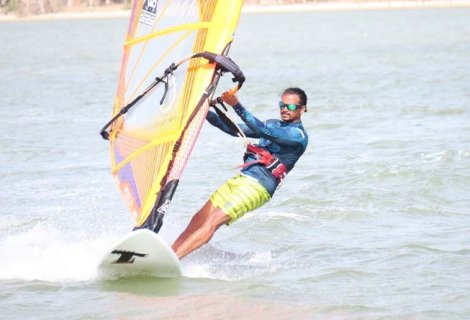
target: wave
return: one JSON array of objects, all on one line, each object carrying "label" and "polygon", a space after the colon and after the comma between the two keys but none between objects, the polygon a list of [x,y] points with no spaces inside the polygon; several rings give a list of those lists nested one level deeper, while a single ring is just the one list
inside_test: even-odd
[{"label": "wave", "polygon": [[102,255],[117,239],[116,235],[108,234],[93,236],[82,233],[72,232],[67,232],[46,223],[41,223],[26,231],[11,235],[3,239],[0,243],[0,256],[7,257],[0,266],[0,280],[26,280],[31,281],[36,280],[53,282],[76,281],[85,281],[95,279],[98,262]]}]

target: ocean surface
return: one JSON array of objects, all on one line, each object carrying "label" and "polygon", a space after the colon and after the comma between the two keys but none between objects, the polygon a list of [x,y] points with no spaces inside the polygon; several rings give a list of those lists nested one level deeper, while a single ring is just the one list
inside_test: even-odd
[{"label": "ocean surface", "polygon": [[[209,244],[183,260],[184,277],[177,279],[136,278],[116,280],[98,278],[96,267],[102,253],[134,226],[111,176],[108,145],[97,133],[110,118],[127,24],[127,19],[55,21],[21,21],[0,24],[0,296],[0,319],[470,319],[470,9],[443,9],[265,14],[247,14],[242,16],[231,53],[248,78],[238,97],[260,119],[277,118],[279,95],[286,86],[300,86],[308,92],[308,111],[302,118],[310,137],[309,148],[269,203],[229,227],[222,227]],[[237,170],[243,151],[242,143],[205,124],[160,233],[171,244],[211,193]],[[232,85],[229,80],[220,84],[218,93]]]}]

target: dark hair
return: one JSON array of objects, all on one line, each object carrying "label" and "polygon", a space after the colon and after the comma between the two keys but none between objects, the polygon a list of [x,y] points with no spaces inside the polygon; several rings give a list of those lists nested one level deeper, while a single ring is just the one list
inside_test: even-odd
[{"label": "dark hair", "polygon": [[301,105],[307,105],[307,96],[305,92],[301,89],[297,87],[286,88],[285,90],[282,95],[282,96],[286,94],[294,94],[298,96],[300,100]]}]

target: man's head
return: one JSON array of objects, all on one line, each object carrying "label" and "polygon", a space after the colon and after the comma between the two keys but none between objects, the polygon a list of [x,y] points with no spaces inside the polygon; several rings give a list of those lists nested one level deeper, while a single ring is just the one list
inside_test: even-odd
[{"label": "man's head", "polygon": [[302,113],[307,111],[307,97],[305,93],[302,89],[298,88],[287,88],[283,93],[281,97],[281,101],[279,103],[281,119],[286,122],[294,122],[300,120]]}]

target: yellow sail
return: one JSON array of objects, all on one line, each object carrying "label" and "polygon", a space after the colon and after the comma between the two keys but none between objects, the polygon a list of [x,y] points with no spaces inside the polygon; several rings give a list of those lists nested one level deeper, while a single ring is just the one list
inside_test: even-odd
[{"label": "yellow sail", "polygon": [[[125,42],[119,81],[113,113],[117,120],[111,123],[109,135],[111,151],[112,172],[126,204],[135,219],[136,228],[144,227],[157,231],[161,225],[161,217],[167,208],[203,123],[208,109],[208,100],[216,83],[215,75],[216,65],[203,58],[194,58],[174,69],[168,69],[172,64],[198,53],[206,51],[219,54],[225,53],[238,23],[243,0],[144,0],[134,0],[127,35]],[[132,102],[139,100],[121,117],[119,113]],[[156,78],[166,74],[159,85],[152,86]]]}]

